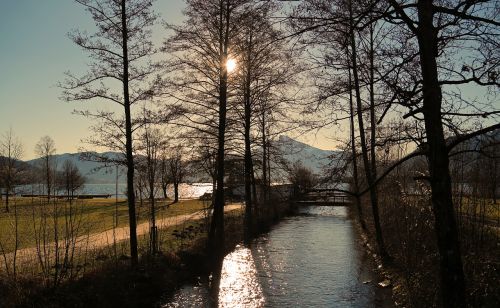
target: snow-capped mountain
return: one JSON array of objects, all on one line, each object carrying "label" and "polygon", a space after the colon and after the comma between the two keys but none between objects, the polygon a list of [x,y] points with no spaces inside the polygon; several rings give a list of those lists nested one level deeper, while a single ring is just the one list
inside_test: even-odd
[{"label": "snow-capped mountain", "polygon": [[283,157],[288,163],[292,164],[299,162],[304,166],[320,176],[332,163],[336,165],[341,158],[342,151],[323,150],[309,145],[286,136],[280,136],[275,144],[283,156]]}]

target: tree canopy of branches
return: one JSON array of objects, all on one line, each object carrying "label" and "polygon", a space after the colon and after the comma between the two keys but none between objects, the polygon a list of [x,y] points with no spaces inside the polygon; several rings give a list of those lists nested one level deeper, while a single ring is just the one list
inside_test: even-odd
[{"label": "tree canopy of branches", "polygon": [[190,107],[184,109],[184,114],[180,118],[185,122],[181,125],[193,128],[215,139],[217,143],[216,184],[213,215],[209,235],[209,244],[214,254],[219,254],[223,251],[224,235],[224,179],[225,171],[224,167],[226,144],[226,134],[227,128],[230,124],[227,117],[228,109],[228,101],[231,97],[232,77],[228,70],[227,61],[235,58],[233,51],[235,38],[238,33],[239,18],[250,0],[212,0],[208,1],[194,0],[188,0],[185,12],[187,19],[182,26],[167,26],[173,30],[175,34],[165,43],[165,50],[175,55],[170,67],[180,74],[173,74],[170,78],[170,85],[174,90],[169,93],[181,104]]},{"label": "tree canopy of branches", "polygon": [[[489,119],[497,119],[499,111],[494,104],[499,85],[498,78],[498,4],[494,1],[440,1],[426,0],[404,1],[393,0],[383,1],[306,1],[291,18],[296,36],[310,33],[323,34],[309,44],[317,43],[321,44],[321,67],[330,67],[337,74],[320,80],[321,92],[320,99],[329,102],[347,101],[345,94],[354,90],[355,101],[362,158],[368,187],[360,190],[357,196],[369,191],[373,203],[376,184],[399,164],[418,155],[426,155],[428,163],[428,180],[430,185],[437,243],[440,259],[441,295],[443,305],[447,307],[462,307],[466,304],[463,267],[452,196],[449,160],[450,151],[461,142],[500,127]],[[403,142],[413,143],[419,148],[378,175],[375,168],[375,148]],[[375,126],[390,116],[394,120],[414,122],[413,129],[404,137],[396,140],[389,134],[382,140],[376,141]],[[479,100],[464,92],[466,84],[487,87],[486,94]],[[371,135],[370,145],[366,141],[363,114],[370,110]],[[345,82],[338,72],[346,68],[349,73],[349,82]],[[374,100],[374,90],[383,91],[385,99]],[[382,39],[377,42],[372,39],[375,33],[383,33]],[[378,118],[374,110],[377,104],[383,111]],[[368,50],[367,57],[363,57],[359,50]],[[369,101],[369,108],[364,107],[363,101]],[[362,39],[368,30],[369,40]],[[347,58],[338,52],[346,50]],[[354,149],[355,139],[352,133],[351,140]],[[337,49],[329,47],[328,43],[333,43]]]},{"label": "tree canopy of branches", "polygon": [[[244,146],[243,154],[245,163],[245,237],[247,241],[251,238],[253,221],[253,216],[259,214],[255,185],[254,154],[255,145],[259,142],[257,136],[261,134],[261,144],[263,156],[267,155],[266,121],[274,113],[275,119],[273,125],[277,125],[276,115],[284,110],[283,105],[291,105],[287,99],[291,96],[287,92],[294,83],[296,76],[300,70],[295,59],[300,53],[290,47],[287,40],[282,38],[286,35],[274,26],[271,17],[279,11],[279,6],[271,2],[261,2],[255,1],[252,6],[247,7],[239,21],[239,32],[235,40],[235,50],[240,67],[236,73],[237,90],[235,94],[234,109],[236,116],[235,131],[241,133]],[[263,160],[262,171],[264,196],[267,196],[267,169],[266,160]]]}]

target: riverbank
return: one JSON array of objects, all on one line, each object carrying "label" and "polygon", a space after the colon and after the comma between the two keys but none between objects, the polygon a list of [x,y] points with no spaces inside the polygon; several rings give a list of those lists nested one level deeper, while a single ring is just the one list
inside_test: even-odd
[{"label": "riverbank", "polygon": [[367,233],[367,231],[362,228],[358,218],[357,217],[356,209],[354,207],[350,207],[348,213],[351,220],[352,220],[359,246],[363,249],[369,259],[369,263],[377,274],[379,278],[380,287],[387,289],[386,295],[390,297],[390,301],[397,307],[406,307],[407,290],[400,272],[394,265],[390,263],[384,265],[380,256],[376,249],[376,242],[374,238]]},{"label": "riverbank", "polygon": [[[388,263],[379,270],[387,277],[391,284],[394,302],[400,307],[443,307],[441,292],[439,253],[435,236],[434,217],[429,195],[424,193],[418,196],[407,196],[391,189],[398,185],[386,183],[380,190],[379,214],[385,246],[390,258]],[[493,219],[498,216],[499,203],[489,199],[478,198],[456,199],[456,219],[459,230],[463,267],[466,284],[466,307],[497,307],[500,302],[500,282],[498,257],[500,253],[498,222],[494,223]],[[363,215],[368,228],[363,240],[364,248],[372,254],[378,254],[373,219],[368,198],[362,199]],[[355,211],[352,215],[358,222],[358,215]],[[357,209],[352,207],[352,212]]]}]

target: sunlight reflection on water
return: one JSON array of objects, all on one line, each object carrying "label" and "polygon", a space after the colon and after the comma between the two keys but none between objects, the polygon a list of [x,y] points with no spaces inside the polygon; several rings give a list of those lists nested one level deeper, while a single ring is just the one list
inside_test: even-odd
[{"label": "sunlight reflection on water", "polygon": [[265,302],[264,296],[258,279],[256,266],[250,249],[242,247],[237,247],[237,249],[225,257],[222,269],[218,300],[219,307],[262,307]]},{"label": "sunlight reflection on water", "polygon": [[[212,287],[218,290],[210,290],[206,283],[201,283],[196,286],[190,286],[182,288],[176,295],[172,301],[164,306],[169,308],[180,307],[210,307],[214,306],[227,308],[238,307],[258,308],[264,306],[265,300],[261,286],[259,282],[258,274],[251,250],[241,246],[237,246],[233,252],[225,256],[221,271],[219,284],[213,283]],[[214,300],[210,295],[210,291],[215,291],[217,298]]]}]

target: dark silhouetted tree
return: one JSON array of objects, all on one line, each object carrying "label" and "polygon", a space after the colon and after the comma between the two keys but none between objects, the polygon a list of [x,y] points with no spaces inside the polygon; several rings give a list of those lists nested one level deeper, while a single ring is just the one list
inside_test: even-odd
[{"label": "dark silhouetted tree", "polygon": [[82,175],[77,166],[70,160],[66,160],[63,164],[61,170],[58,175],[59,179],[58,180],[59,188],[65,191],[67,198],[71,201],[74,197],[75,192],[79,189],[82,188],[85,183],[85,179]]},{"label": "dark silhouetted tree", "polygon": [[182,26],[168,26],[176,33],[166,43],[166,51],[177,54],[171,66],[181,75],[172,76],[171,86],[181,95],[173,94],[185,107],[184,125],[194,127],[206,133],[214,134],[217,139],[217,157],[216,186],[213,215],[209,235],[209,246],[216,259],[221,256],[224,245],[224,189],[226,138],[226,134],[228,123],[228,78],[228,60],[234,60],[236,55],[231,55],[235,37],[238,32],[240,13],[250,1],[246,0],[188,0],[185,12],[187,19]]},{"label": "dark silhouetted tree", "polygon": [[69,35],[73,42],[87,52],[92,60],[88,73],[82,77],[77,77],[67,72],[67,78],[61,86],[64,90],[63,95],[67,101],[98,100],[110,102],[121,107],[123,113],[107,112],[82,112],[83,115],[101,120],[103,125],[99,127],[98,136],[104,139],[97,142],[102,145],[109,144],[120,147],[125,157],[124,162],[127,168],[127,194],[129,213],[131,265],[136,268],[138,262],[134,178],[135,165],[134,160],[133,131],[143,124],[142,120],[134,121],[132,107],[142,101],[150,101],[155,94],[159,80],[156,75],[161,67],[159,63],[152,61],[152,56],[156,51],[151,40],[152,33],[151,29],[156,19],[152,6],[153,0],[75,0],[80,4],[91,14],[97,28],[95,34],[87,34],[86,32],[74,31]]}]

